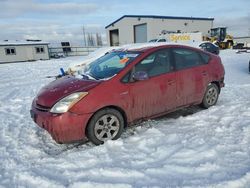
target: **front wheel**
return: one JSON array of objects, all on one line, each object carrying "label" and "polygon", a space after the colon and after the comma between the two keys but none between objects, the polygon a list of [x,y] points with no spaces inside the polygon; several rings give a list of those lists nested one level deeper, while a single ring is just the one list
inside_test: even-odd
[{"label": "front wheel", "polygon": [[217,85],[212,83],[210,84],[209,84],[207,88],[201,104],[201,106],[207,109],[208,108],[216,104],[219,96],[219,90]]},{"label": "front wheel", "polygon": [[124,127],[124,121],[123,117],[120,112],[114,109],[110,108],[106,108],[95,113],[93,117],[91,119],[87,127],[87,133],[86,133],[89,140],[96,145],[99,145],[104,143],[105,141],[110,140],[115,140],[119,138],[123,131]]}]

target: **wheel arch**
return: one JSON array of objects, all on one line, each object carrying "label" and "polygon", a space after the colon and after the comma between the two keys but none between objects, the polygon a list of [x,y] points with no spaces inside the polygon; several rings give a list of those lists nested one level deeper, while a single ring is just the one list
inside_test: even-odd
[{"label": "wheel arch", "polygon": [[[216,104],[219,96],[220,90],[220,85],[219,81],[213,81],[208,84],[202,100],[200,104],[201,107],[207,109],[212,106]],[[210,100],[209,98],[211,98],[211,94],[208,93],[208,91],[212,88],[216,88],[214,87],[218,88],[215,90],[217,90],[217,94],[215,100],[213,95],[212,97],[213,97],[212,101],[213,99],[212,103],[213,102],[212,104],[208,104],[211,102],[207,101],[207,99]]]},{"label": "wheel arch", "polygon": [[127,116],[124,110],[120,107],[113,105],[108,105],[110,106],[105,106],[101,108],[94,112],[90,118],[89,119],[87,123],[85,129],[85,133],[87,128],[89,124],[89,123],[95,114],[100,111],[108,108],[114,109],[121,113],[122,116],[124,120],[124,128],[128,127],[127,126]]},{"label": "wheel arch", "polygon": [[219,91],[220,94],[221,91],[220,82],[218,81],[213,81],[209,84],[214,84],[218,87]]}]

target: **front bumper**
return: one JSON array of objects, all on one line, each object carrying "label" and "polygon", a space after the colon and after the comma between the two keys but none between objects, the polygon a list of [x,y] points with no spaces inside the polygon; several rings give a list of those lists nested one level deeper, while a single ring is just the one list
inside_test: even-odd
[{"label": "front bumper", "polygon": [[86,136],[85,133],[85,129],[87,125],[88,121],[92,115],[93,114],[77,114],[69,112],[68,112],[61,114],[55,114],[51,113],[48,111],[42,111],[36,108],[35,104],[33,102],[32,108],[30,112],[32,118],[37,125],[46,130],[47,130],[54,140],[58,143],[69,143],[77,141],[84,140]]}]

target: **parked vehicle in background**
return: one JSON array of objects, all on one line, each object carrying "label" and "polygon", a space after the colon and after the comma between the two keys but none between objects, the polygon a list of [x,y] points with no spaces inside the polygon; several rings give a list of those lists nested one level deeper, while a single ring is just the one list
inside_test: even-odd
[{"label": "parked vehicle in background", "polygon": [[50,58],[54,58],[57,59],[61,58],[65,58],[65,55],[62,53],[51,53],[50,56]]},{"label": "parked vehicle in background", "polygon": [[88,64],[84,69],[80,78],[76,78],[72,76],[65,76],[52,82],[48,85],[41,89],[37,96],[32,103],[31,116],[38,125],[48,131],[56,142],[61,143],[66,143],[74,141],[82,140],[86,138],[97,145],[101,144],[108,140],[114,140],[119,138],[125,127],[143,119],[148,119],[160,116],[180,108],[200,104],[206,109],[216,104],[222,87],[224,86],[224,69],[220,57],[196,48],[180,45],[160,45],[162,46],[146,47],[137,49],[115,50]]},{"label": "parked vehicle in background", "polygon": [[214,54],[219,55],[220,49],[218,46],[212,43],[207,41],[208,42],[202,42],[199,46],[200,48],[204,50]]},{"label": "parked vehicle in background", "polygon": [[214,43],[220,47],[218,48],[224,49],[228,49],[232,47],[233,47],[234,43],[233,38],[233,36],[228,34],[227,32],[227,28],[225,27],[218,27],[216,28],[212,28],[210,32],[210,36],[206,36],[205,35],[204,40],[209,41],[213,43]]},{"label": "parked vehicle in background", "polygon": [[184,43],[186,44],[191,43],[198,42],[202,41],[202,34],[201,32],[185,33],[176,33],[172,32],[170,33],[164,33],[159,36],[159,38],[150,40],[149,42],[162,42],[179,43]]},{"label": "parked vehicle in background", "polygon": [[167,42],[167,39],[153,39],[149,41],[147,42]]}]

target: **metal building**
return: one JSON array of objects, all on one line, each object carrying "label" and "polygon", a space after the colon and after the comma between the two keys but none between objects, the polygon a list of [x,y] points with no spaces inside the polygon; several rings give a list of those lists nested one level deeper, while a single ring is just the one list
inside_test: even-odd
[{"label": "metal building", "polygon": [[38,41],[6,41],[8,40],[0,42],[0,63],[17,62],[28,61],[41,60],[45,60],[49,59],[48,44],[50,43]]},{"label": "metal building", "polygon": [[175,32],[180,33],[189,32],[202,32],[203,36],[210,34],[210,30],[213,26],[213,22],[214,18],[208,18],[186,17],[159,16],[149,15],[125,15],[106,26],[107,38],[108,44],[111,46],[121,45],[131,43],[137,43],[146,42],[152,39],[158,38],[160,34]]}]

